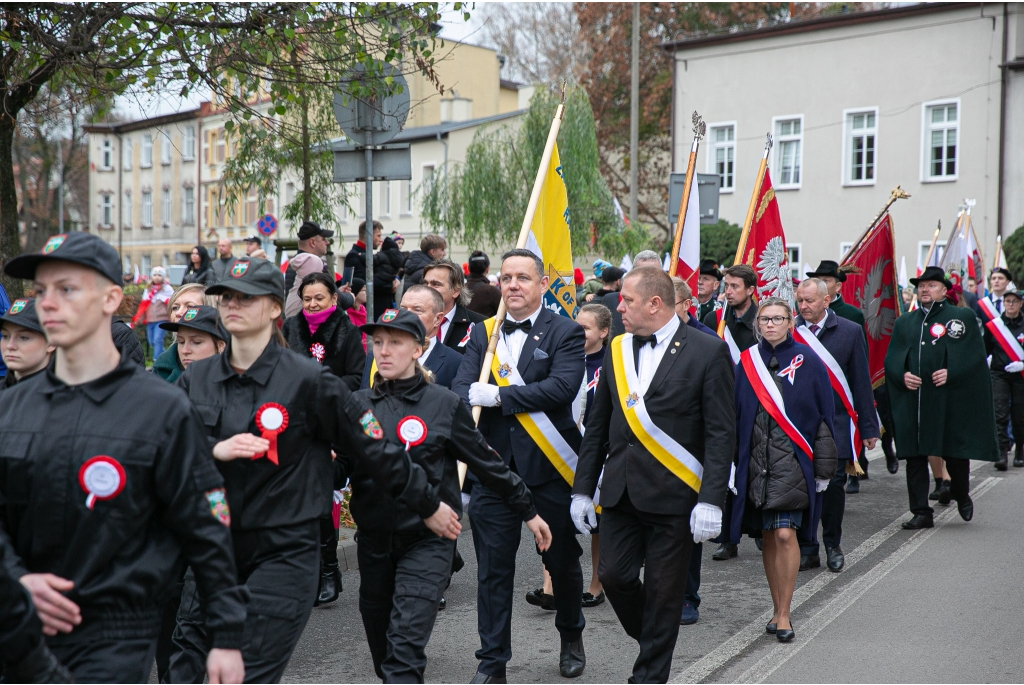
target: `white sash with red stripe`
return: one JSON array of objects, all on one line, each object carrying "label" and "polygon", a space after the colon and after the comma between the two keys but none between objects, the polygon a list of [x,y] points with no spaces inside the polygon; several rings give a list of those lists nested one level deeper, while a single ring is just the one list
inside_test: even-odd
[{"label": "white sash with red stripe", "polygon": [[741,352],[736,343],[727,324],[722,323],[726,307],[722,307],[715,312],[718,324],[718,328],[721,332],[720,335],[727,344],[729,348],[730,354],[734,365],[739,365]]},{"label": "white sash with red stripe", "polygon": [[793,441],[797,448],[801,450],[813,461],[813,451],[811,446],[786,413],[783,398],[762,359],[758,348],[755,346],[743,351],[740,356],[740,363],[761,404],[769,414]]},{"label": "white sash with red stripe", "polygon": [[989,321],[991,321],[999,318],[1000,314],[995,305],[988,296],[978,299],[979,308]]},{"label": "white sash with red stripe", "polygon": [[[985,324],[992,334],[996,341],[1011,360],[1016,361],[1024,361],[1024,349],[1008,328],[1000,315]],[[1020,374],[1024,377],[1024,371]]]},{"label": "white sash with red stripe", "polygon": [[833,390],[838,394],[850,419],[851,443],[853,457],[855,461],[859,455],[861,442],[859,430],[859,419],[854,407],[853,397],[850,387],[841,367],[837,361],[808,327],[803,324],[794,331],[795,340],[811,348],[825,364]]}]

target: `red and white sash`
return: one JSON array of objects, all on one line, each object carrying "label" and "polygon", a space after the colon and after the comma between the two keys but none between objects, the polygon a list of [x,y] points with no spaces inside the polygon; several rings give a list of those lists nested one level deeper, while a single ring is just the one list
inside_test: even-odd
[{"label": "red and white sash", "polygon": [[[1024,361],[1024,349],[1008,328],[1000,316],[997,316],[985,324],[998,344],[1012,361]],[[1024,371],[1020,374],[1024,377]]]},{"label": "red and white sash", "polygon": [[761,357],[758,348],[755,346],[743,351],[740,356],[740,362],[751,385],[761,404],[769,414],[793,441],[797,448],[801,450],[813,461],[813,451],[811,446],[786,413],[782,396]]},{"label": "red and white sash", "polygon": [[724,315],[726,308],[722,307],[715,312],[718,325],[719,334],[723,340],[727,343],[733,363],[737,366],[740,362],[740,356],[741,352],[736,343],[727,324],[724,323]]},{"label": "red and white sash", "polygon": [[854,407],[852,392],[840,365],[815,335],[811,332],[807,326],[803,325],[794,330],[794,339],[799,342],[811,348],[826,366],[832,388],[839,396],[850,419],[850,428],[852,453],[854,461],[859,456],[861,440],[859,430],[859,419]]},{"label": "red and white sash", "polygon": [[1000,318],[1000,313],[996,308],[989,296],[978,299],[979,308],[989,321],[990,321]]}]

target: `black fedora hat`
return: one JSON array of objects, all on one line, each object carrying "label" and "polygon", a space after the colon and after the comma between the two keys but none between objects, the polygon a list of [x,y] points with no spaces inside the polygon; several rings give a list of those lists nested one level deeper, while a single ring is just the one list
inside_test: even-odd
[{"label": "black fedora hat", "polygon": [[909,279],[910,283],[915,286],[919,285],[922,281],[935,281],[943,283],[946,288],[951,288],[952,284],[943,270],[937,266],[928,266],[919,277]]},{"label": "black fedora hat", "polygon": [[720,270],[716,261],[712,259],[702,259],[700,263],[699,270],[699,275],[709,275],[714,276],[716,280],[721,281],[722,279],[722,273]]},{"label": "black fedora hat", "polygon": [[841,271],[837,262],[830,260],[822,260],[816,270],[811,272],[806,272],[806,277],[830,277],[835,279],[840,283],[845,282],[847,278],[846,274]]}]

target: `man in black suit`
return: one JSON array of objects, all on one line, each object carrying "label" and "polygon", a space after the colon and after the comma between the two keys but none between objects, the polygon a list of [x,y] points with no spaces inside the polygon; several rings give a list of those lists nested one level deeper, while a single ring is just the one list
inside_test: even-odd
[{"label": "man in black suit", "polygon": [[[585,623],[582,610],[583,577],[579,559],[582,553],[569,512],[572,478],[581,438],[571,410],[585,372],[584,331],[578,324],[543,307],[542,299],[549,285],[543,262],[528,250],[516,249],[503,255],[499,281],[507,312],[504,322],[491,319],[473,329],[453,390],[471,405],[483,407],[478,427],[488,442],[530,488],[538,512],[550,526],[553,540],[541,559],[552,577],[556,625],[561,641],[559,667],[562,677],[579,677],[586,666],[582,635]],[[511,620],[517,552],[521,537],[522,520],[494,493],[474,481],[469,511],[478,566],[478,626],[481,642],[478,671],[472,682],[505,682],[506,666],[511,657]],[[477,382],[488,344],[488,327],[502,325],[490,383]],[[537,431],[543,438],[536,443],[527,430]]]},{"label": "man in black suit", "polygon": [[572,516],[581,532],[587,533],[596,522],[593,497],[604,467],[600,498],[602,513],[599,577],[626,634],[638,641],[640,649],[631,677],[632,682],[667,682],[678,630],[692,545],[719,535],[735,444],[735,418],[733,396],[733,369],[725,343],[686,326],[674,311],[675,293],[671,279],[658,268],[648,267],[632,270],[625,278],[619,310],[627,332],[610,345],[581,450],[573,491]]},{"label": "man in black suit", "polygon": [[[612,338],[625,332],[622,322],[621,315],[617,308],[620,301],[620,292],[614,292],[605,295],[599,299],[595,297],[595,301],[605,305],[612,313],[612,324],[610,334]],[[656,252],[649,250],[643,250],[636,255],[633,261],[632,268],[637,268],[645,266],[652,266],[661,267],[662,263],[661,259]]]},{"label": "man in black suit", "polygon": [[[813,340],[807,341],[813,335],[838,367],[850,391],[860,437],[855,454],[851,429],[851,419],[842,396],[834,390],[834,436],[839,455],[837,470],[822,496],[821,518],[828,568],[835,573],[841,571],[846,561],[840,545],[845,504],[846,467],[860,454],[862,448],[872,449],[880,435],[866,353],[863,327],[852,321],[841,317],[829,305],[829,292],[825,281],[812,277],[801,282],[796,291],[796,303],[801,315],[795,319],[798,333],[813,350]],[[810,532],[809,536],[801,541],[801,570],[820,567],[819,543],[809,541],[816,538],[817,521],[808,521],[801,532]],[[819,355],[831,369],[830,361]]]},{"label": "man in black suit", "polygon": [[423,270],[422,284],[434,289],[442,296],[444,303],[442,322],[435,336],[446,346],[460,354],[464,354],[470,339],[470,331],[486,317],[467,309],[466,305],[469,301],[471,294],[466,290],[464,274],[461,267],[448,259],[438,259],[425,266]]},{"label": "man in black suit", "polygon": [[[459,369],[463,356],[451,350],[437,341],[437,329],[441,321],[443,309],[443,301],[439,293],[433,289],[423,285],[413,285],[404,291],[400,305],[401,309],[413,312],[419,317],[424,326],[428,346],[419,360],[421,365],[432,372],[435,383],[450,389]],[[371,346],[368,352],[360,388],[370,388],[370,379],[375,370],[373,363],[373,350]]]}]

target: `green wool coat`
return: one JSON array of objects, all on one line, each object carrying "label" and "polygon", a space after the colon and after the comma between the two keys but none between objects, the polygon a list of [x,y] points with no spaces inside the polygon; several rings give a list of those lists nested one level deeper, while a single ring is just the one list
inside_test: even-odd
[{"label": "green wool coat", "polygon": [[179,362],[176,347],[176,343],[172,343],[154,362],[152,368],[153,373],[173,384],[183,372]]},{"label": "green wool coat", "polygon": [[829,306],[839,317],[844,318],[858,324],[863,328],[865,325],[865,318],[862,312],[858,307],[848,304],[843,299],[840,292]]},{"label": "green wool coat", "polygon": [[[985,348],[976,317],[972,309],[957,307],[944,301],[932,306],[930,310],[919,309],[897,317],[885,360],[886,381],[895,428],[896,451],[900,457],[930,455],[949,458],[997,461],[999,457],[990,377],[987,368]],[[905,388],[904,375],[907,371],[923,379],[921,388],[915,392]],[[947,368],[948,376],[946,385],[936,387],[931,380],[932,372]]]}]

